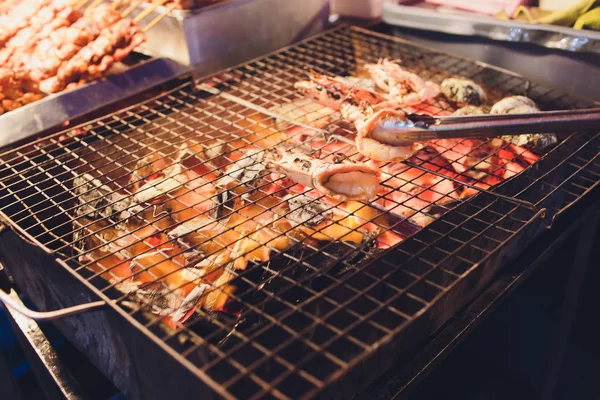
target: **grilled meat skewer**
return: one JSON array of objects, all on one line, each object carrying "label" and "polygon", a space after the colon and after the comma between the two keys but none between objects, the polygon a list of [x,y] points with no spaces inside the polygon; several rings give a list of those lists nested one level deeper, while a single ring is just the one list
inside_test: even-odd
[{"label": "grilled meat skewer", "polygon": [[5,15],[0,16],[0,48],[4,47],[9,40],[19,33],[19,31],[28,26],[30,22],[30,20],[38,14],[42,8],[51,3],[51,0],[26,0],[10,9]]},{"label": "grilled meat skewer", "polygon": [[53,32],[62,27],[70,25],[82,16],[80,13],[63,0],[58,1],[54,1],[50,4],[42,8],[39,13],[31,18],[28,26],[22,29],[6,43],[5,47],[0,52],[0,65],[7,66],[12,65],[13,60],[17,62],[31,52],[39,41],[45,38]]},{"label": "grilled meat skewer", "polygon": [[110,68],[114,63],[120,61],[145,40],[145,35],[136,23],[129,19],[123,19],[103,29],[97,38],[85,46],[72,58],[60,66],[55,76],[40,82],[40,90],[45,93],[55,93],[65,89],[68,85],[73,83],[77,84],[87,82],[97,78]]},{"label": "grilled meat skewer", "polygon": [[62,64],[67,62],[83,48],[98,37],[103,29],[110,26],[120,20],[120,15],[107,4],[100,4],[92,14],[84,16],[79,19],[70,26],[61,28],[53,32],[45,39],[39,42],[28,57],[23,57],[18,66],[22,70],[28,72],[35,83],[56,75]]}]

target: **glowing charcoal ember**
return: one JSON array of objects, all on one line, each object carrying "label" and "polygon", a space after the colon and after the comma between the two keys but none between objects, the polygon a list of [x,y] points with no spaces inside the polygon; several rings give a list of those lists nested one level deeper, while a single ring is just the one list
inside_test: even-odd
[{"label": "glowing charcoal ember", "polygon": [[[76,177],[73,181],[73,190],[75,194],[79,196],[80,204],[75,211],[76,215],[80,217],[86,217],[92,219],[105,218],[109,218],[132,210],[131,198],[125,195],[116,192],[91,175],[86,173]],[[129,214],[124,214],[120,217],[127,217]]]},{"label": "glowing charcoal ember", "polygon": [[289,213],[287,213],[287,217],[293,225],[298,225],[316,226],[327,218],[331,218],[333,211],[329,209],[332,208],[321,201],[304,194],[299,194],[297,195],[289,195],[286,199],[289,206]]},{"label": "glowing charcoal ember", "polygon": [[[336,114],[336,110],[328,107],[324,107],[314,102],[307,98],[303,98],[278,106],[273,107],[269,110],[274,113],[282,116],[286,119],[295,121],[299,123],[312,126],[318,128],[322,128],[331,122],[334,118],[334,114]],[[275,119],[275,127],[281,131],[288,129],[292,124],[283,119]]]}]

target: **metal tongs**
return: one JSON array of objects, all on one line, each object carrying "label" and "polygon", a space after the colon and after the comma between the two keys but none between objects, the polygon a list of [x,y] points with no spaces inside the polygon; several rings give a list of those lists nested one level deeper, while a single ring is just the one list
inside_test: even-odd
[{"label": "metal tongs", "polygon": [[600,108],[552,111],[523,114],[490,114],[466,116],[433,116],[425,114],[407,114],[408,121],[389,120],[381,121],[373,133],[373,137],[380,136],[386,143],[398,146],[408,146],[416,142],[436,139],[480,137],[491,137],[538,133],[553,133],[561,131],[575,131],[595,129],[600,129]]}]

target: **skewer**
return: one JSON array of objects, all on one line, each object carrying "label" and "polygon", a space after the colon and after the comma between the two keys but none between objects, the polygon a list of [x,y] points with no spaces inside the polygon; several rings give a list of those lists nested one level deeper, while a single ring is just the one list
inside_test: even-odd
[{"label": "skewer", "polygon": [[123,18],[125,17],[138,7],[140,4],[144,2],[144,0],[137,0],[132,3],[131,3],[129,7],[122,12],[121,14]]},{"label": "skewer", "polygon": [[91,0],[75,0],[73,3],[73,8],[77,10],[78,10],[86,4],[86,3]]},{"label": "skewer", "polygon": [[85,16],[90,15],[90,14],[93,10],[96,7],[104,1],[102,0],[94,0],[86,9],[84,13]]},{"label": "skewer", "polygon": [[156,17],[143,28],[142,29],[143,32],[146,33],[165,17],[167,14],[177,6],[175,2],[173,2],[165,8],[165,9],[161,14]]},{"label": "skewer", "polygon": [[113,2],[112,1],[111,7],[116,10],[124,3],[123,5],[125,5],[129,3],[129,1],[127,0],[117,0]]},{"label": "skewer", "polygon": [[158,0],[154,2],[153,2],[151,6],[148,7],[134,18],[132,22],[138,23],[144,18],[159,7],[166,3],[169,0]]}]

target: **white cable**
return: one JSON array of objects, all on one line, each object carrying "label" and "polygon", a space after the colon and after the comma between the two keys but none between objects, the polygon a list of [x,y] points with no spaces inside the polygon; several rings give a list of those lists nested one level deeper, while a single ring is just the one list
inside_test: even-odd
[{"label": "white cable", "polygon": [[11,297],[14,292],[11,288],[11,295],[0,289],[0,300],[6,306],[36,321],[49,321],[65,317],[107,305],[105,301],[97,301],[75,306],[64,308],[60,310],[41,312],[33,311]]}]

